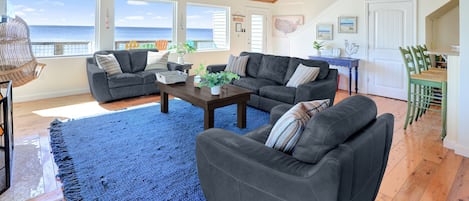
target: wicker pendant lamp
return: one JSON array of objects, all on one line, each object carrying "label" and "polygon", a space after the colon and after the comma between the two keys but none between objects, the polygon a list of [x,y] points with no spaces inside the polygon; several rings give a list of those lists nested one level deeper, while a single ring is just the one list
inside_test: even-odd
[{"label": "wicker pendant lamp", "polygon": [[37,78],[45,65],[37,62],[32,52],[32,48],[29,33],[29,29],[25,21],[17,16],[14,18],[8,18],[6,22],[0,23],[0,81],[12,80],[13,86],[15,87],[23,85]]}]

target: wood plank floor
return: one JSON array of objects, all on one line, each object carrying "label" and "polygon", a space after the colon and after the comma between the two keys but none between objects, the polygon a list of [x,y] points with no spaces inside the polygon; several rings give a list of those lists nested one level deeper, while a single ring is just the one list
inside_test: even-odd
[{"label": "wood plank floor", "polygon": [[[441,201],[446,200],[469,201],[469,159],[454,154],[454,152],[443,147],[440,138],[440,120],[439,113],[428,112],[417,122],[413,124],[404,132],[403,127],[406,110],[406,102],[381,97],[369,96],[378,104],[378,113],[392,113],[395,117],[394,137],[387,167],[379,193],[376,200],[380,201],[399,200],[425,201],[430,200]],[[37,200],[63,200],[60,188],[60,184],[54,177],[57,168],[53,162],[48,143],[48,128],[51,121],[56,118],[64,119],[88,116],[153,102],[159,102],[160,96],[151,96],[126,100],[105,104],[97,104],[90,95],[87,94],[14,104],[15,138],[19,144],[22,139],[27,139],[36,136],[40,139],[40,153],[42,161],[43,183],[42,194],[38,196],[31,193],[26,199]],[[345,91],[338,91],[336,98],[336,103],[349,96]],[[19,172],[19,176],[28,174],[28,172]],[[0,200],[10,200],[2,195]],[[15,192],[15,186],[8,191]],[[24,200],[13,196],[14,200]],[[22,164],[15,164],[16,168]]]}]

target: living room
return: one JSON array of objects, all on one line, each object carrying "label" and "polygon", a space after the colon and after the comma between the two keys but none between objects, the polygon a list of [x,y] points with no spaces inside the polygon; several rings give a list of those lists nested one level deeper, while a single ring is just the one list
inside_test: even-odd
[{"label": "living room", "polygon": [[[417,156],[422,150],[405,151],[412,148],[406,147],[403,142],[391,151],[390,157],[401,169],[392,174],[386,173],[382,183],[387,189],[379,192],[377,200],[421,200],[425,199],[442,200],[467,196],[462,189],[468,185],[463,178],[456,179],[456,175],[466,172],[469,166],[466,158],[460,156],[468,157],[469,137],[465,131],[468,126],[464,121],[469,113],[468,108],[460,107],[467,96],[468,80],[461,76],[467,73],[467,69],[461,68],[459,73],[457,101],[447,107],[456,107],[458,117],[447,124],[455,125],[452,132],[448,131],[448,140],[442,141],[438,138],[439,134],[433,131],[440,129],[438,114],[428,115],[429,121],[416,122],[410,131],[404,132],[402,127],[406,110],[406,102],[390,98],[382,98],[380,93],[370,93],[369,72],[373,70],[369,53],[369,21],[367,14],[373,1],[355,0],[315,1],[297,0],[278,0],[273,3],[243,0],[243,1],[185,0],[176,2],[170,1],[176,5],[173,24],[175,28],[171,39],[175,41],[186,41],[186,35],[184,23],[189,20],[186,10],[186,4],[221,7],[228,10],[227,16],[229,32],[225,49],[198,51],[185,55],[184,60],[193,64],[191,75],[199,64],[209,65],[227,63],[230,54],[236,55],[251,49],[249,18],[250,14],[265,15],[265,48],[261,51],[266,54],[306,58],[315,54],[312,44],[316,40],[316,28],[318,24],[332,24],[332,40],[325,40],[325,44],[331,48],[345,48],[344,40],[359,44],[360,49],[352,57],[360,59],[360,65],[358,77],[358,92],[363,95],[370,95],[377,103],[379,113],[389,112],[396,116],[395,133],[393,145],[406,140],[412,141],[412,145],[430,149],[428,156]],[[47,151],[49,133],[47,129],[54,118],[79,118],[160,101],[160,95],[140,98],[132,98],[99,105],[91,95],[86,70],[86,58],[90,57],[94,51],[87,55],[75,56],[55,56],[37,57],[38,61],[47,65],[37,79],[23,86],[14,88],[13,93],[15,124],[15,142],[20,143],[33,139],[38,139],[39,147]],[[95,33],[96,50],[112,50],[115,46],[115,24],[119,22],[113,17],[116,12],[113,7],[120,1],[108,0],[97,1]],[[449,1],[445,0],[429,1],[409,1],[413,7],[414,26],[413,42],[408,44],[426,44],[426,17]],[[0,196],[0,200],[22,200],[32,198],[45,193],[56,192],[57,185],[54,179],[54,168],[44,167],[45,180],[36,185],[36,189],[26,189],[16,188],[15,177],[11,189]],[[273,20],[274,16],[303,16],[303,22],[295,31],[284,36],[274,35]],[[348,98],[349,76],[348,69],[341,67],[333,67],[338,69],[340,75],[339,90],[336,95],[336,102]],[[356,16],[357,29],[355,33],[339,33],[337,22],[340,16]],[[469,62],[465,54],[469,39],[467,27],[461,26],[458,36],[461,48],[460,57],[461,66]],[[422,173],[418,168],[429,170],[431,176],[421,179],[409,175]],[[469,9],[468,2],[461,1],[459,7],[461,11]],[[467,21],[467,14],[460,11],[460,25]],[[9,192],[28,193],[29,197],[16,196]],[[169,61],[177,61],[178,54],[170,54]],[[52,161],[43,161],[43,166],[54,166]],[[452,169],[450,176],[442,169]],[[414,134],[420,137],[414,139],[407,137]],[[421,159],[433,162],[420,164]],[[430,140],[421,136],[429,133]],[[242,21],[234,21],[239,15]],[[14,168],[19,168],[20,164],[14,164]],[[26,171],[19,176],[29,175]],[[410,196],[416,192],[417,198]],[[152,2],[136,1],[150,4]]]}]

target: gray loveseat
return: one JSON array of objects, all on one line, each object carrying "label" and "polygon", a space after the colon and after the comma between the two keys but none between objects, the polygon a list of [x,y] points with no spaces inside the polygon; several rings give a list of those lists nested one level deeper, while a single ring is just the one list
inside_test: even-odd
[{"label": "gray loveseat", "polygon": [[[337,85],[338,70],[334,69],[330,69],[328,62],[313,60],[308,60],[292,57],[270,55],[258,53],[242,52],[240,56],[248,55],[249,59],[246,68],[246,76],[233,82],[234,85],[249,89],[253,91],[250,101],[248,103],[249,105],[269,112],[275,106],[281,104],[295,104],[302,101],[326,99],[330,99],[331,106],[334,101]],[[298,88],[286,87],[286,85],[300,63],[307,66],[320,67],[320,72],[316,80],[299,86]],[[216,72],[224,70],[227,64],[220,64],[218,65],[210,65],[206,67],[209,72]]]},{"label": "gray loveseat", "polygon": [[[106,102],[126,98],[159,93],[159,90],[155,83],[156,79],[155,73],[163,71],[174,70],[182,70],[182,66],[176,63],[168,62],[168,70],[156,70],[144,71],[147,63],[147,51],[153,51],[157,52],[159,50],[153,49],[134,49],[132,50],[115,50],[99,51],[94,53],[93,57],[87,58],[87,73],[91,94],[99,102]],[[122,74],[108,76],[104,70],[98,67],[94,55],[99,54],[111,54],[112,52],[121,66]]]},{"label": "gray loveseat", "polygon": [[272,109],[271,116],[271,124],[257,129],[242,136],[222,129],[210,129],[197,136],[196,145],[196,154],[198,173],[202,189],[207,200],[240,201],[251,200],[262,201],[299,200],[318,201],[352,200],[361,201],[373,201],[377,195],[387,163],[393,135],[394,117],[390,114],[384,114],[378,117],[375,103],[369,98],[357,95],[346,99],[336,105],[317,114],[310,119],[291,155],[271,148],[264,145],[272,126],[281,115],[289,109],[290,105],[279,105]]}]

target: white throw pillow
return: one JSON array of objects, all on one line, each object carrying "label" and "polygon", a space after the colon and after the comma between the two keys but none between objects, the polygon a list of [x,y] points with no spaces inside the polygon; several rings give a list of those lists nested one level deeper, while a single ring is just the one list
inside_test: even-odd
[{"label": "white throw pillow", "polygon": [[288,87],[295,87],[295,88],[302,84],[313,81],[317,78],[318,74],[319,76],[320,68],[318,67],[309,67],[302,64],[299,64],[297,68],[292,76],[286,85]]},{"label": "white throw pillow", "polygon": [[249,57],[248,55],[244,56],[236,56],[230,55],[227,66],[226,65],[225,71],[232,72],[239,75],[240,76],[246,76],[245,70],[246,72],[246,67]]},{"label": "white throw pillow", "polygon": [[170,52],[166,51],[157,52],[149,51],[148,50],[147,57],[147,66],[145,67],[145,71],[155,69],[160,69],[167,70],[168,57]]},{"label": "white throw pillow", "polygon": [[95,57],[96,60],[99,68],[104,69],[108,75],[121,74],[122,72],[120,65],[117,60],[113,54],[103,55],[96,54]]},{"label": "white throw pillow", "polygon": [[265,143],[266,147],[267,146],[286,153],[290,153],[293,152],[295,146],[304,130],[305,126],[311,118],[313,116],[319,112],[324,110],[329,107],[329,98],[324,100],[320,100],[305,102],[301,102],[297,104],[280,117],[273,127]]}]

